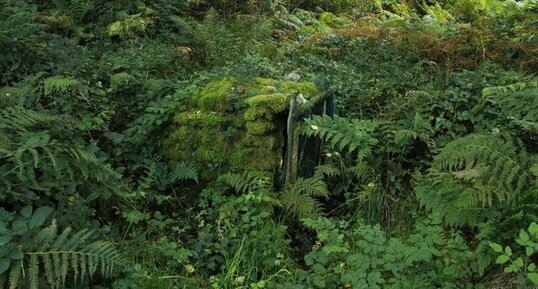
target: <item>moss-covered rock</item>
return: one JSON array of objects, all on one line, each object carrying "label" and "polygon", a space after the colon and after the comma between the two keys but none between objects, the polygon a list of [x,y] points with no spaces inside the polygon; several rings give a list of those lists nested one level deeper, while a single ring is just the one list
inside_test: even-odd
[{"label": "moss-covered rock", "polygon": [[276,114],[284,111],[287,107],[287,96],[278,92],[273,94],[264,94],[251,97],[245,100],[245,102],[248,106],[244,116],[246,121],[253,121],[261,119],[266,119],[270,120]]},{"label": "moss-covered rock", "polygon": [[280,168],[281,164],[282,153],[284,142],[284,138],[282,134],[274,133],[275,134],[257,135],[247,134],[239,141],[230,156],[230,163],[234,168],[247,169],[253,169],[275,173]]},{"label": "moss-covered rock", "polygon": [[[205,167],[210,163],[217,161],[229,152],[233,148],[227,142],[222,131],[223,117],[215,113],[199,111],[188,111],[179,114],[175,117],[173,127],[165,143],[164,153],[172,160],[179,161],[185,160],[201,168]],[[201,177],[207,179],[214,177],[210,172],[202,171]]]},{"label": "moss-covered rock", "polygon": [[308,100],[309,100],[313,99],[319,95],[318,91],[316,87],[313,83],[309,82],[284,82],[281,90],[283,94],[291,96],[292,95],[303,94],[304,97]]},{"label": "moss-covered rock", "polygon": [[246,130],[249,134],[258,135],[263,135],[271,132],[275,130],[277,126],[274,122],[264,121],[254,121],[250,122],[247,122],[246,126]]},{"label": "moss-covered rock", "polygon": [[211,82],[204,87],[197,97],[198,108],[208,111],[225,112],[229,108],[234,91],[237,84],[235,80],[226,78],[224,79],[216,80]]},{"label": "moss-covered rock", "polygon": [[242,83],[233,79],[225,78],[210,82],[203,88],[192,95],[187,101],[188,111],[178,113],[175,117],[168,137],[164,145],[164,153],[171,162],[187,161],[196,165],[200,170],[202,179],[209,180],[213,179],[217,176],[218,171],[254,169],[274,173],[281,167],[286,128],[285,115],[290,98],[300,93],[307,99],[315,99],[319,95],[314,84],[307,82],[300,82],[282,81],[266,78],[256,78],[252,83]]}]

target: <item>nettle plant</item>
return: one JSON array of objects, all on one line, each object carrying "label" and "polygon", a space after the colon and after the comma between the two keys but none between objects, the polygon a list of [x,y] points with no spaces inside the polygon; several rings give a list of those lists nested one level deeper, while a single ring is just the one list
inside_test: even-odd
[{"label": "nettle plant", "polygon": [[[535,257],[538,252],[538,223],[532,222],[527,230],[522,229],[519,234],[519,237],[515,239],[516,243],[518,244],[517,248],[511,249],[514,247],[507,246],[504,248],[499,244],[491,242],[489,244],[493,251],[499,254],[495,263],[504,265],[504,272],[517,274],[517,282],[520,288],[531,288],[534,286],[538,286],[538,271]],[[524,250],[525,254],[519,254],[519,252]]]}]

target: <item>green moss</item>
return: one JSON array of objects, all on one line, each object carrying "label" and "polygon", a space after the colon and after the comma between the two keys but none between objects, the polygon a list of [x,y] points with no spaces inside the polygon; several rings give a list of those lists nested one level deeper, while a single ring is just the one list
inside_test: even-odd
[{"label": "green moss", "polygon": [[288,82],[283,82],[281,92],[289,96],[296,95],[300,93],[307,99],[312,99],[319,95],[318,91],[314,83],[308,82]]},{"label": "green moss", "polygon": [[235,80],[225,78],[225,79],[216,80],[211,82],[205,86],[203,90],[198,94],[197,99],[197,104],[200,109],[208,111],[225,112],[228,106],[229,102],[229,98],[232,94],[235,88],[236,84]]},{"label": "green moss", "polygon": [[251,121],[259,119],[272,119],[275,114],[281,112],[285,110],[287,106],[287,96],[283,94],[277,93],[272,94],[264,95],[259,95],[246,99],[245,102],[248,106],[248,108],[245,112],[244,116],[247,121]]},{"label": "green moss", "polygon": [[259,135],[263,135],[275,130],[276,126],[277,125],[273,122],[267,121],[262,121],[258,120],[258,121],[247,122],[246,127],[247,132],[250,134]]},{"label": "green moss", "polygon": [[264,87],[263,87],[261,95],[262,94],[272,94],[277,93],[277,91],[276,87],[272,86],[266,86]]},{"label": "green moss", "polygon": [[332,28],[339,28],[345,25],[347,21],[345,19],[341,18],[330,12],[325,12],[321,14],[319,19],[322,25],[326,25]]},{"label": "green moss", "polygon": [[[189,111],[178,114],[174,119],[174,124],[165,143],[164,150],[165,155],[173,162],[187,161],[194,164],[198,167],[206,167],[208,164],[219,160],[231,150],[231,146],[226,142],[222,127],[223,117],[214,113],[198,111]],[[210,179],[214,177],[210,171],[201,173],[201,179]]]},{"label": "green moss", "polygon": [[245,85],[246,89],[246,95],[250,97],[262,94],[270,94],[278,92],[275,86],[276,86],[278,82],[276,80],[268,78],[258,78],[260,77],[256,78],[254,82]]},{"label": "green moss", "polygon": [[303,26],[299,32],[302,35],[308,35],[306,36],[312,35],[318,32],[318,28],[317,30],[316,26]]},{"label": "green moss", "polygon": [[263,149],[272,150],[279,143],[277,135],[267,135],[263,136],[253,135],[247,134],[242,140],[240,144],[241,146],[246,147],[255,147]]},{"label": "green moss", "polygon": [[283,142],[283,136],[276,134],[272,135],[267,135],[263,136],[253,135],[247,135],[238,143],[230,157],[230,163],[233,167],[247,169],[254,169],[262,171],[275,172],[280,167],[281,159],[281,153]]},{"label": "green moss", "polygon": [[209,112],[197,111],[189,111],[178,114],[174,118],[174,122],[180,125],[185,125],[195,127],[218,127],[223,120],[223,117],[218,114]]},{"label": "green moss", "polygon": [[278,82],[274,79],[268,78],[264,78],[258,77],[256,79],[256,83],[257,85],[266,86],[273,86]]},{"label": "green moss", "polygon": [[[173,162],[186,161],[195,165],[199,168],[201,173],[200,178],[206,180],[214,180],[219,173],[230,169],[239,170],[253,169],[274,173],[281,165],[282,152],[285,141],[283,132],[286,126],[285,122],[280,123],[276,116],[287,110],[289,98],[300,93],[313,102],[319,95],[314,84],[307,82],[278,81],[273,79],[263,78],[257,78],[253,83],[240,83],[232,79],[223,79],[210,82],[201,91],[192,90],[193,97],[186,98],[188,110],[177,114],[163,147],[165,155]],[[245,107],[237,106],[232,101],[238,101],[243,98]],[[235,88],[242,86],[243,93],[236,93]]]}]

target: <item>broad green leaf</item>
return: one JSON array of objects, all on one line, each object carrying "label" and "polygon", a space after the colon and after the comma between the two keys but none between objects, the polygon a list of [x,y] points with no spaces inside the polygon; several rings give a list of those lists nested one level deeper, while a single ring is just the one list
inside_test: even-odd
[{"label": "broad green leaf", "polygon": [[380,272],[372,272],[368,274],[367,279],[367,280],[370,285],[377,284],[383,284],[384,282],[384,278],[383,280],[382,276]]},{"label": "broad green leaf", "polygon": [[526,252],[526,255],[530,257],[534,252],[534,249],[531,247],[527,247],[525,248]]},{"label": "broad green leaf", "polygon": [[315,275],[312,281],[313,284],[320,288],[325,288],[326,285],[324,280],[320,277],[316,276]]},{"label": "broad green leaf", "polygon": [[506,263],[509,259],[509,257],[505,255],[503,255],[499,256],[496,260],[497,265],[498,264],[502,264]]},{"label": "broad green leaf", "polygon": [[531,234],[536,236],[538,233],[538,224],[534,222],[532,222],[529,227],[529,231]]},{"label": "broad green leaf", "polygon": [[528,273],[528,275],[527,275],[529,279],[530,281],[531,279],[531,283],[532,281],[534,285],[538,285],[538,273]]},{"label": "broad green leaf", "polygon": [[12,236],[10,235],[2,235],[4,236],[0,236],[0,246],[3,246],[9,242],[12,238]]},{"label": "broad green leaf", "polygon": [[307,266],[311,266],[314,262],[313,258],[309,255],[306,255],[304,258],[305,263]]},{"label": "broad green leaf", "polygon": [[316,274],[322,275],[326,274],[326,270],[324,266],[320,264],[314,264],[312,267],[312,268]]},{"label": "broad green leaf", "polygon": [[16,235],[22,235],[28,232],[28,226],[27,222],[20,220],[13,222],[12,227],[13,230]]},{"label": "broad green leaf", "polygon": [[536,264],[534,263],[530,263],[527,268],[527,271],[530,272],[534,272],[536,269]]},{"label": "broad green leaf", "polygon": [[33,209],[31,205],[29,205],[22,208],[20,212],[23,217],[28,218],[32,215],[32,213]]},{"label": "broad green leaf", "polygon": [[9,269],[11,262],[11,260],[7,258],[3,258],[1,259],[0,260],[0,274],[4,273],[5,272]]},{"label": "broad green leaf", "polygon": [[13,260],[19,260],[23,258],[24,256],[23,252],[19,249],[16,249],[11,252],[10,257]]},{"label": "broad green leaf", "polygon": [[49,207],[39,207],[39,208],[35,210],[30,220],[29,224],[30,228],[34,228],[43,225],[43,224],[47,218],[53,211],[53,209]]},{"label": "broad green leaf", "polygon": [[489,241],[489,245],[493,250],[493,251],[497,253],[501,253],[503,251],[502,246],[496,243],[490,242]]},{"label": "broad green leaf", "polygon": [[512,256],[512,251],[510,247],[508,246],[506,246],[504,251],[508,257]]},{"label": "broad green leaf", "polygon": [[529,236],[526,231],[522,230],[521,230],[519,234],[519,238],[518,243],[520,243],[522,245],[527,244],[525,243],[529,241]]},{"label": "broad green leaf", "polygon": [[514,273],[518,271],[518,268],[512,264],[510,264],[510,265],[504,268],[504,272],[507,273]]}]

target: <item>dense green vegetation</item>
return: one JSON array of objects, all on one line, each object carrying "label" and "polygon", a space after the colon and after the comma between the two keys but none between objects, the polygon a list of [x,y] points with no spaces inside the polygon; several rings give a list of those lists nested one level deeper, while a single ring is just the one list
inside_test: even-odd
[{"label": "dense green vegetation", "polygon": [[108,288],[121,289],[160,288],[274,288],[283,289],[332,288],[538,288],[538,1],[469,0],[377,1],[355,0],[48,0],[44,1],[0,0],[0,288]]}]

